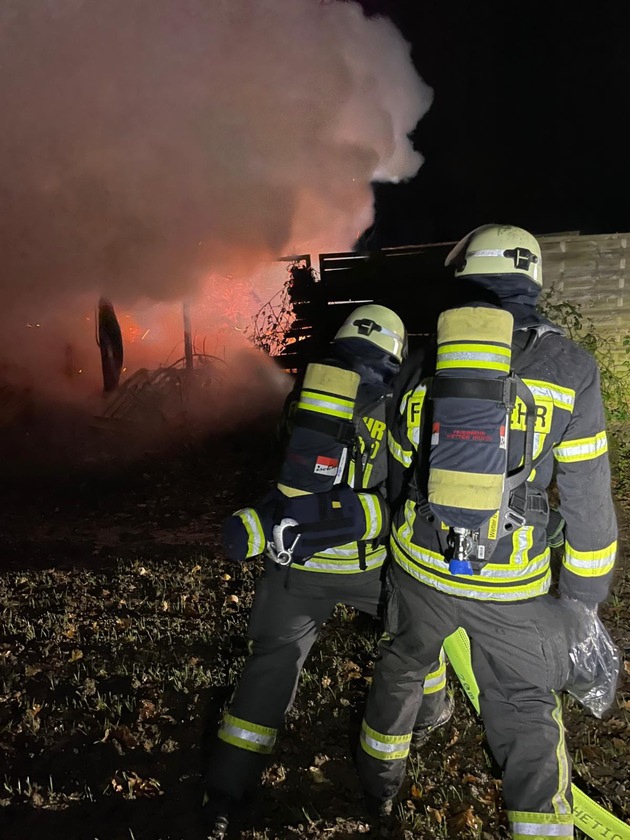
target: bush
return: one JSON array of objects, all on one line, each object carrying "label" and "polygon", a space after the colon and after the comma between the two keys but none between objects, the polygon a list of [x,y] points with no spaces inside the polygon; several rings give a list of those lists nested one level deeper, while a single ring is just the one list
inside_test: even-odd
[{"label": "bush", "polygon": [[565,330],[567,336],[589,352],[596,358],[600,370],[602,394],[607,418],[610,458],[614,481],[618,492],[625,493],[630,487],[630,335],[620,341],[611,336],[603,335],[583,312],[581,306],[560,299],[553,285],[542,297],[540,307],[542,313]]}]

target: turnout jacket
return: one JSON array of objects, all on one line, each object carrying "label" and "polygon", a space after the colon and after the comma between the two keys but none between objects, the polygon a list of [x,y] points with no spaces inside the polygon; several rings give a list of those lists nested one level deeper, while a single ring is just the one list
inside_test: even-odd
[{"label": "turnout jacket", "polygon": [[[532,393],[536,406],[533,466],[528,481],[534,489],[546,492],[555,472],[560,499],[560,512],[566,521],[564,557],[560,575],[560,593],[593,604],[603,600],[608,594],[616,552],[617,527],[611,492],[607,441],[598,367],[593,357],[563,335],[561,329],[542,318],[532,307],[528,313],[515,313],[515,335],[525,329],[532,336],[521,352],[513,348],[513,367]],[[525,525],[500,540],[490,561],[477,574],[462,576],[451,574],[441,551],[437,528],[446,526],[431,523],[422,514],[423,490],[419,460],[428,456],[426,425],[430,420],[431,400],[426,398],[425,378],[435,372],[435,360],[431,351],[426,349],[406,360],[396,384],[388,442],[390,456],[389,477],[389,496],[393,517],[390,547],[393,561],[421,583],[455,596],[501,602],[524,600],[546,593],[550,585],[550,554],[543,525]],[[517,467],[524,451],[525,406],[518,400],[510,416],[509,471]]]}]

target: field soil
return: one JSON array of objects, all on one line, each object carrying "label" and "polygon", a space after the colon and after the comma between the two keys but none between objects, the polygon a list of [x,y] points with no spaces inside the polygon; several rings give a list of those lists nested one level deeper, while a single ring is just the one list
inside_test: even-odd
[{"label": "field soil", "polygon": [[[187,435],[154,449],[121,447],[102,430],[81,438],[79,455],[69,440],[59,447],[52,438],[44,451],[20,432],[5,437],[2,455],[5,479],[0,494],[0,836],[5,840],[202,840],[200,814],[206,758],[220,715],[238,679],[247,651],[247,620],[260,564],[231,565],[219,546],[221,518],[255,499],[270,485],[276,460],[272,418],[215,435]],[[376,622],[341,606],[308,660],[295,704],[257,797],[244,814],[236,835],[250,840],[302,838],[355,838],[370,832],[352,759],[379,632]],[[412,756],[391,837],[507,839],[499,773],[487,751],[482,727],[451,673],[457,708],[451,721]],[[568,697],[564,700],[568,736],[575,760],[574,779],[590,796],[630,824],[630,576],[627,559],[630,500],[618,497],[623,546],[613,594],[601,612],[624,657],[616,704],[602,721],[589,716]]]}]

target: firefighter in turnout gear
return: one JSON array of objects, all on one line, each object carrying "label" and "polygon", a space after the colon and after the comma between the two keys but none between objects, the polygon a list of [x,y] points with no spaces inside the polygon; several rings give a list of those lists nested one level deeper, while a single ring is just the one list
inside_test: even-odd
[{"label": "firefighter in turnout gear", "polygon": [[[301,669],[322,627],[339,602],[374,616],[380,615],[384,600],[383,567],[387,557],[389,513],[384,500],[387,468],[387,414],[391,403],[392,383],[407,350],[404,324],[393,311],[378,305],[366,305],[355,309],[335,335],[330,363],[360,375],[353,415],[354,443],[345,466],[343,490],[317,493],[313,484],[310,494],[284,495],[275,490],[264,504],[237,512],[224,524],[224,542],[230,559],[241,560],[258,552],[269,540],[270,522],[299,521],[301,511],[322,510],[323,501],[348,507],[347,493],[362,497],[361,509],[366,522],[360,531],[382,537],[342,543],[330,536],[337,520],[333,516],[331,528],[289,537],[283,545],[291,549],[291,562],[281,566],[274,545],[266,558],[264,574],[258,583],[249,622],[250,655],[228,712],[224,715],[210,759],[205,819],[212,839],[226,836],[232,815],[242,809],[242,801],[253,790],[274,748],[280,726],[293,702]],[[445,662],[439,650],[424,682],[427,705],[417,723],[418,738],[449,719],[453,705],[446,692]],[[333,398],[323,399],[320,391],[299,384],[285,406],[284,427],[288,426],[289,448],[296,445],[291,431],[298,423],[297,415],[286,407],[330,408]],[[288,470],[282,466],[283,487],[291,483]],[[318,458],[313,479],[326,478],[326,467],[320,476]],[[301,432],[310,428],[308,415]],[[302,545],[309,535],[308,549]],[[316,432],[321,425],[311,424]]]},{"label": "firefighter in turnout gear", "polygon": [[[357,763],[368,804],[375,815],[385,818],[402,783],[418,706],[424,702],[419,687],[447,636],[462,626],[471,639],[472,661],[489,745],[503,772],[503,793],[514,840],[537,840],[573,837],[571,775],[558,692],[566,687],[569,670],[567,641],[576,603],[585,616],[607,597],[615,558],[617,532],[611,490],[604,415],[597,362],[536,310],[542,283],[541,250],[535,237],[517,227],[488,225],[471,232],[451,253],[446,262],[476,294],[471,305],[439,316],[437,353],[407,360],[397,380],[389,438],[392,521],[391,536],[390,596],[386,610],[386,637],[382,640],[364,718]],[[560,515],[565,521],[565,541],[558,600],[550,595],[549,549],[546,543],[547,491],[555,466]],[[487,488],[495,488],[499,477],[504,484],[501,505],[508,492],[509,512],[489,518],[492,527],[477,527],[474,518],[485,508],[500,507],[483,501]],[[449,425],[445,407],[436,423],[439,399],[465,406],[472,395],[476,407]],[[482,415],[484,407],[509,409],[496,435]],[[502,452],[508,457],[504,474],[485,474],[487,459]],[[530,395],[517,391],[506,402],[496,389],[521,379]],[[514,329],[506,337],[491,327],[497,314]],[[511,490],[510,480],[526,462],[526,480]],[[449,446],[459,457],[449,465]],[[489,372],[500,378],[493,382],[481,376]]]}]

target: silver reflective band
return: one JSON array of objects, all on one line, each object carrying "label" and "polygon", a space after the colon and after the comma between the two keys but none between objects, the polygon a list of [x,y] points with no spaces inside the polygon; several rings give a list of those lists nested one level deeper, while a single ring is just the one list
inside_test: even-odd
[{"label": "silver reflective band", "polygon": [[380,328],[379,332],[384,335],[391,337],[395,343],[394,352],[398,354],[401,352],[404,345],[404,338],[398,334],[388,329],[379,324]]},{"label": "silver reflective band", "polygon": [[[337,560],[337,566],[341,563],[350,567],[353,561],[359,558],[358,551],[356,546],[356,542],[347,545],[349,546],[332,547],[318,552],[305,562],[310,564],[313,558],[333,558]],[[385,545],[377,548],[373,548],[372,552],[367,558],[368,563],[376,556],[380,557],[386,555],[387,551]],[[299,568],[299,564],[296,564],[295,568]]]},{"label": "silver reflective band", "polygon": [[[513,546],[512,559],[510,563],[521,567],[529,560],[528,553],[533,543],[533,526],[523,526],[514,533],[512,540]],[[521,573],[523,569],[518,569],[517,574]]]},{"label": "silver reflective band", "polygon": [[482,249],[480,250],[467,252],[466,257],[467,259],[471,257],[504,256],[505,249]]},{"label": "silver reflective band", "polygon": [[561,837],[574,837],[574,827],[570,824],[559,824],[524,822],[512,822],[511,827],[513,835]]},{"label": "silver reflective band", "polygon": [[[501,569],[490,569],[486,566],[481,570],[480,577],[484,578],[517,579],[523,575],[523,568],[509,571],[504,571]],[[526,571],[527,575],[526,580],[537,573],[542,571],[549,565],[550,555],[549,549],[545,549],[539,557],[533,561],[528,563],[526,567]]]},{"label": "silver reflective band", "polygon": [[441,362],[448,361],[485,361],[499,363],[507,366],[506,355],[483,352],[478,352],[468,351],[450,352],[438,351],[438,359],[437,363],[438,369]]},{"label": "silver reflective band", "polygon": [[532,266],[537,267],[541,259],[526,248],[516,246],[515,249],[511,249],[507,248],[503,249],[482,249],[475,251],[471,251],[467,252],[466,257],[467,259],[473,257],[503,257],[510,259],[512,255],[506,256],[506,251],[511,251],[513,254],[514,250],[524,254],[530,253],[532,258],[531,263]]},{"label": "silver reflective band", "polygon": [[264,535],[262,534],[259,520],[253,514],[251,509],[246,508],[236,513],[243,520],[251,542],[250,555],[255,556],[262,554],[265,548],[265,542]]},{"label": "silver reflective band", "polygon": [[411,736],[410,734],[409,739],[399,743],[388,743],[386,744],[371,737],[366,734],[363,730],[361,736],[361,740],[375,751],[387,754],[398,752],[402,750],[406,750],[411,741]]},{"label": "silver reflective band", "polygon": [[346,404],[318,399],[316,399],[302,395],[300,398],[298,405],[315,406],[324,408],[346,414],[351,418],[354,409]]},{"label": "silver reflective band", "polygon": [[546,385],[536,384],[530,380],[524,379],[524,381],[531,393],[535,396],[545,397],[552,400],[554,404],[561,408],[565,408],[569,410],[573,409],[575,400],[574,395],[568,394],[555,389],[550,385]]},{"label": "silver reflective band", "polygon": [[443,668],[440,667],[438,671],[438,675],[429,679],[425,679],[424,687],[425,691],[430,688],[437,686],[445,682],[445,667]]},{"label": "silver reflective band", "polygon": [[[320,562],[309,559],[303,565],[297,564],[293,568],[297,570],[301,568],[320,571],[345,572],[358,572],[362,571],[359,560],[355,562],[341,561]],[[366,570],[382,564],[386,555],[386,551],[384,550],[366,558]]]},{"label": "silver reflective band", "polygon": [[411,466],[412,458],[412,452],[408,450],[403,449],[397,442],[390,431],[388,431],[388,436],[387,440],[388,444],[388,448],[394,458],[405,467]]},{"label": "silver reflective band", "polygon": [[[466,260],[477,257],[502,257],[506,259],[510,259],[505,254],[505,250],[511,250],[506,248],[504,249],[483,249],[475,251],[468,251],[465,256]],[[529,265],[528,271],[534,278],[538,278],[540,263],[540,259],[537,255],[533,254],[533,258]]]},{"label": "silver reflective band", "polygon": [[589,560],[579,559],[575,557],[570,553],[570,549],[567,549],[565,555],[565,566],[586,569],[602,569],[610,565],[614,562],[616,554],[616,550],[611,551],[611,553],[603,557]]},{"label": "silver reflective band", "polygon": [[356,547],[345,548],[343,547],[332,547],[318,552],[316,556],[324,556],[344,558],[353,559],[357,559],[357,551]]},{"label": "silver reflective band", "polygon": [[[525,526],[514,533],[519,542],[519,550],[513,559],[507,564],[501,564],[499,568],[489,568],[493,564],[486,565],[476,577],[504,579],[516,579],[523,578],[525,582],[537,573],[544,570],[549,563],[550,554],[549,549],[545,549],[541,555],[525,566],[522,564],[527,560],[526,553],[531,546],[530,539],[534,526]],[[418,548],[411,542],[412,524],[408,519],[398,532],[393,528],[392,532],[393,540],[406,555],[422,564],[443,574],[448,570],[442,555],[434,556]]]},{"label": "silver reflective band", "polygon": [[378,530],[380,527],[379,519],[380,521],[380,508],[378,508],[374,499],[371,495],[365,494],[360,497],[362,505],[366,505],[364,509],[369,519],[366,523],[366,533],[372,532],[375,526]]},{"label": "silver reflective band", "polygon": [[572,444],[569,442],[561,444],[555,448],[556,457],[563,458],[597,454],[602,453],[607,450],[607,439],[605,433],[603,433],[585,442]]},{"label": "silver reflective band", "polygon": [[[513,602],[543,594],[549,590],[550,584],[550,571],[538,581],[532,583],[525,577],[522,587],[503,590],[495,589],[484,591],[477,589],[451,586],[446,580],[433,578],[423,572],[419,566],[405,558],[396,545],[392,543],[392,548],[395,562],[413,577],[431,587],[439,591],[463,597],[478,598],[482,594],[485,600]],[[464,578],[459,578],[460,583],[465,583]]]},{"label": "silver reflective band", "polygon": [[221,726],[221,731],[224,733],[245,741],[269,747],[273,747],[276,739],[276,735],[267,735],[260,733],[256,733],[224,722]]}]

